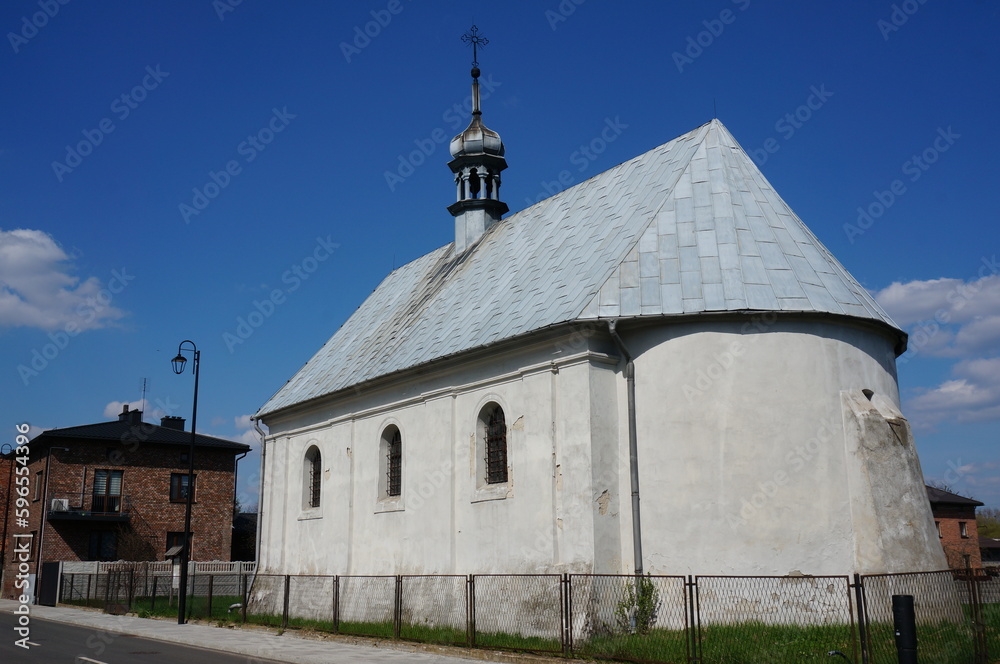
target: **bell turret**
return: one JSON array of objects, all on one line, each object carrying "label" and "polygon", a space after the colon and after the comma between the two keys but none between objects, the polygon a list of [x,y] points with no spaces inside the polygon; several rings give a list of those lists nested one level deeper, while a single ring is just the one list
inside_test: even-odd
[{"label": "bell turret", "polygon": [[453,158],[448,165],[454,174],[457,191],[457,201],[447,208],[455,219],[455,252],[461,252],[473,244],[510,209],[499,198],[501,180],[500,174],[507,166],[504,156],[505,149],[499,134],[483,125],[480,104],[479,78],[480,74],[477,59],[477,48],[487,44],[488,40],[478,34],[477,26],[473,26],[470,34],[463,36],[463,41],[470,42],[475,50],[472,69],[472,118],[468,127],[452,139],[450,149]]}]

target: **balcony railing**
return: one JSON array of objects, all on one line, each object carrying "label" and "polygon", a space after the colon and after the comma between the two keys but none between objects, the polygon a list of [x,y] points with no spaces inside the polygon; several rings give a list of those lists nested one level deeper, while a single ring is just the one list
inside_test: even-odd
[{"label": "balcony railing", "polygon": [[46,509],[49,520],[82,520],[124,522],[129,520],[131,507],[129,496],[125,495],[98,495],[86,493],[55,493],[50,495]]}]

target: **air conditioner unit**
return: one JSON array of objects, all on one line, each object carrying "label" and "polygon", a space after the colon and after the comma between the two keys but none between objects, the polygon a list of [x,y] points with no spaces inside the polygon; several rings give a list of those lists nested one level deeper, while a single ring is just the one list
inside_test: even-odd
[{"label": "air conditioner unit", "polygon": [[64,498],[56,498],[51,500],[51,511],[61,512],[65,512],[69,510],[69,500]]}]

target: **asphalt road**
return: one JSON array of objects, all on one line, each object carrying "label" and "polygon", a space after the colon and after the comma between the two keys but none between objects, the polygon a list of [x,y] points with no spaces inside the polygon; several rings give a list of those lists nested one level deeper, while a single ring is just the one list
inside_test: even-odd
[{"label": "asphalt road", "polygon": [[56,663],[79,664],[229,664],[267,663],[276,661],[231,654],[130,636],[68,624],[48,621],[32,616],[30,624],[30,649],[26,650],[13,643],[19,637],[14,631],[18,616],[5,612],[0,614],[0,662],[7,664],[40,664]]}]

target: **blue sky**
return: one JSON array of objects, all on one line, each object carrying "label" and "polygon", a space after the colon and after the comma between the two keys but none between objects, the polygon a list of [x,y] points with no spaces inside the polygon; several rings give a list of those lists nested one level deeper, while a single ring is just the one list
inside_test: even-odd
[{"label": "blue sky", "polygon": [[[766,2],[762,0],[612,2],[597,0],[479,3],[385,0],[344,3],[186,0],[167,3],[12,0],[0,6],[0,89],[5,90],[0,143],[0,425],[10,443],[21,421],[40,429],[102,421],[139,399],[142,380],[148,378],[148,413],[190,416],[192,378],[175,376],[168,365],[182,339],[193,339],[203,353],[198,431],[255,443],[247,418],[310,357],[393,268],[451,241],[453,192],[446,141],[466,125],[471,52],[459,39],[474,21],[491,41],[481,54],[485,124],[501,133],[508,151],[502,196],[514,212],[686,132],[718,116],[801,218],[911,335],[911,351],[898,366],[903,406],[916,428],[925,475],[1000,507],[1000,278],[996,178],[1000,4],[968,0]],[[258,455],[241,462],[241,498],[254,503]]]}]

